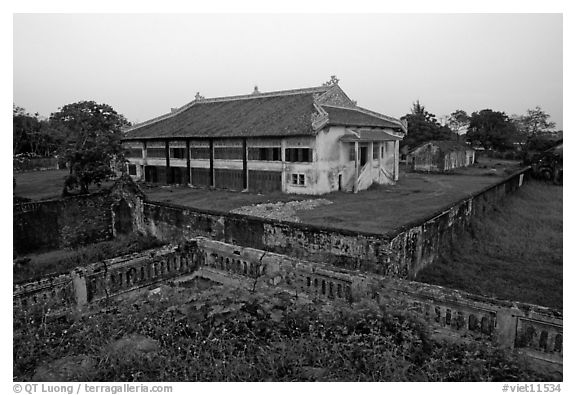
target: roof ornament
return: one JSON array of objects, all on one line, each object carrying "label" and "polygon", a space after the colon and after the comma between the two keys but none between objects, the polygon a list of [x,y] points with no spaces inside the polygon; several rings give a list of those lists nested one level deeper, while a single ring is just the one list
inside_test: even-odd
[{"label": "roof ornament", "polygon": [[200,100],[205,99],[205,97],[199,94],[201,93],[197,92],[195,96],[195,100]]},{"label": "roof ornament", "polygon": [[253,90],[252,94],[260,94],[259,89],[258,91],[258,87],[256,84],[254,87],[254,92]]},{"label": "roof ornament", "polygon": [[338,85],[339,79],[334,75],[333,74],[330,78],[330,80],[324,83],[323,86],[329,86]]}]

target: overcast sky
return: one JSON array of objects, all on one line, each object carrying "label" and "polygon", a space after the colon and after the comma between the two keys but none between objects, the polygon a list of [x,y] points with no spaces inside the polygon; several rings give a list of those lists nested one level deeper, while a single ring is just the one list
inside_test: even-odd
[{"label": "overcast sky", "polygon": [[538,105],[550,114],[558,129],[562,129],[562,14],[432,14],[268,15],[160,14],[156,15],[40,14],[15,14],[14,19],[14,104],[47,117],[63,105],[82,100],[92,100],[109,104],[132,122],[142,122],[190,102],[198,91],[205,97],[249,94],[257,84],[261,92],[318,86],[335,74],[340,80],[340,85],[358,105],[399,118],[409,112],[413,102],[418,100],[439,118],[459,109],[471,112],[487,108],[512,114],[522,114]]}]

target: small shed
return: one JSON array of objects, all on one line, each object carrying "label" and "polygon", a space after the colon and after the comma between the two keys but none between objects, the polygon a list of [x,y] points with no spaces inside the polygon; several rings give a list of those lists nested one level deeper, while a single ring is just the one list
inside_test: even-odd
[{"label": "small shed", "polygon": [[438,172],[446,172],[457,168],[469,166],[473,164],[475,159],[475,152],[473,148],[461,143],[454,141],[429,141],[415,148],[407,154],[407,166],[409,170],[417,171]]}]

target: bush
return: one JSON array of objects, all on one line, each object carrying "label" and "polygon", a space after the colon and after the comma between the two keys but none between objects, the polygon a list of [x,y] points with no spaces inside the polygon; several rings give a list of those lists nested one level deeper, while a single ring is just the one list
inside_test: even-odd
[{"label": "bush", "polygon": [[[42,310],[31,314],[15,311],[14,326],[14,381],[29,381],[37,369],[47,363],[70,355],[82,355],[95,361],[94,381],[443,381],[540,380],[539,376],[528,370],[513,357],[476,345],[454,345],[432,341],[423,324],[406,312],[380,306],[370,301],[347,305],[303,302],[290,294],[271,290],[256,294],[237,289],[218,287],[201,292],[164,287],[161,293],[121,305],[108,307],[76,317],[71,314],[52,319]],[[149,339],[150,343],[159,345],[158,349],[144,355],[136,353],[119,354],[110,346],[135,337]]]}]

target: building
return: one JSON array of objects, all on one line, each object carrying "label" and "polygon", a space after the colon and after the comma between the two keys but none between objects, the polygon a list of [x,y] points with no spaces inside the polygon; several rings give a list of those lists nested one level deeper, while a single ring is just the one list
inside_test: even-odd
[{"label": "building", "polygon": [[242,191],[263,192],[279,191],[298,194],[322,194],[339,190],[356,192],[367,188],[374,183],[385,184],[394,183],[398,178],[399,140],[406,134],[406,126],[398,120],[357,106],[336,83],[305,89],[260,93],[256,87],[253,93],[248,95],[205,99],[197,93],[195,100],[167,114],[129,128],[122,139],[129,163],[129,174],[135,179],[164,184],[185,184]]},{"label": "building", "polygon": [[446,172],[457,168],[469,166],[473,164],[475,160],[475,152],[473,148],[463,144],[453,141],[429,141],[415,148],[408,153],[406,162],[409,170],[417,171],[438,172]]}]

